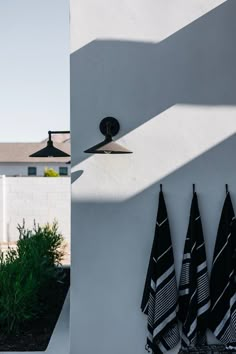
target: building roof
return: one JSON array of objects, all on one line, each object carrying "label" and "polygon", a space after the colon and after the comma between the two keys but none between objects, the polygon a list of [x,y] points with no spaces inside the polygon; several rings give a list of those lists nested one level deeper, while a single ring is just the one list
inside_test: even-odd
[{"label": "building roof", "polygon": [[[28,157],[33,153],[45,147],[47,143],[44,142],[40,143],[0,143],[0,163],[14,163],[18,162],[33,163],[56,162],[54,163],[63,162],[65,163],[70,161],[70,157],[54,157],[42,158]],[[70,155],[70,143],[67,142],[63,143],[58,143],[54,142],[54,146],[59,149],[64,151]]]}]

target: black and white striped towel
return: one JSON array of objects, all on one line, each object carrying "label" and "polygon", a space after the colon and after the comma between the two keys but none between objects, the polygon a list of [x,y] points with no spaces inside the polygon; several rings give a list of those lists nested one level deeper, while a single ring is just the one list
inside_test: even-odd
[{"label": "black and white striped towel", "polygon": [[206,344],[206,331],[208,324],[208,320],[210,307],[209,282],[207,268],[205,246],[199,209],[198,205],[197,194],[194,193],[191,206],[190,217],[184,251],[179,290],[179,307],[178,316],[182,324],[182,347],[186,347]]},{"label": "black and white striped towel", "polygon": [[234,212],[229,192],[228,191],[224,204],[218,228],[213,260],[210,285],[211,291],[211,301],[210,328],[218,340],[219,340],[229,349],[236,349],[236,287],[235,283],[236,269],[235,253],[236,249],[236,221]]},{"label": "black and white striped towel", "polygon": [[177,307],[177,289],[173,253],[168,219],[166,207],[162,190],[160,191],[159,198],[159,205],[157,215],[155,234],[150,258],[141,306],[142,311],[148,316],[148,333],[146,349],[155,353],[161,353],[167,351],[176,346],[180,339],[176,313]]}]

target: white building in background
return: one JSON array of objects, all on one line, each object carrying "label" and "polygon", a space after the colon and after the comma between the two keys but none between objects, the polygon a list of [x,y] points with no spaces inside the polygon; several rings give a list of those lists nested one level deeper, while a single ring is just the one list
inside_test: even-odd
[{"label": "white building in background", "polygon": [[[45,168],[52,168],[59,173],[60,176],[70,176],[70,157],[52,158],[42,158],[28,157],[33,153],[45,147],[47,139],[42,142],[38,143],[0,143],[0,175],[13,176],[44,176],[44,172]],[[70,140],[68,136],[64,137],[63,141],[61,136],[60,136],[54,138],[53,136],[54,146],[63,151],[70,154]]]}]

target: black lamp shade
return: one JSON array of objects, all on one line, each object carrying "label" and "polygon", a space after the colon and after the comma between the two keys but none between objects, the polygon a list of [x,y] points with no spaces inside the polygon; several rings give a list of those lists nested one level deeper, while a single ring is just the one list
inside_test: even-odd
[{"label": "black lamp shade", "polygon": [[69,157],[70,155],[63,151],[53,146],[53,142],[49,140],[46,147],[30,155],[30,157]]},{"label": "black lamp shade", "polygon": [[90,148],[84,151],[85,153],[100,154],[124,154],[133,153],[121,145],[120,145],[114,141],[109,139],[105,139],[105,140],[98,144],[97,144]]}]

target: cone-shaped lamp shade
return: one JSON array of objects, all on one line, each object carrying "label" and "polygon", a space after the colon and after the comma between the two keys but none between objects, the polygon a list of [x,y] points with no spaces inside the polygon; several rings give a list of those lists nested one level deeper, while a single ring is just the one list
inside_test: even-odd
[{"label": "cone-shaped lamp shade", "polygon": [[85,153],[102,154],[122,154],[133,153],[121,145],[110,139],[105,139],[104,141],[84,151]]},{"label": "cone-shaped lamp shade", "polygon": [[54,143],[50,140],[49,140],[46,147],[30,155],[30,157],[69,157],[70,155],[59,149],[54,147],[53,144]]}]

